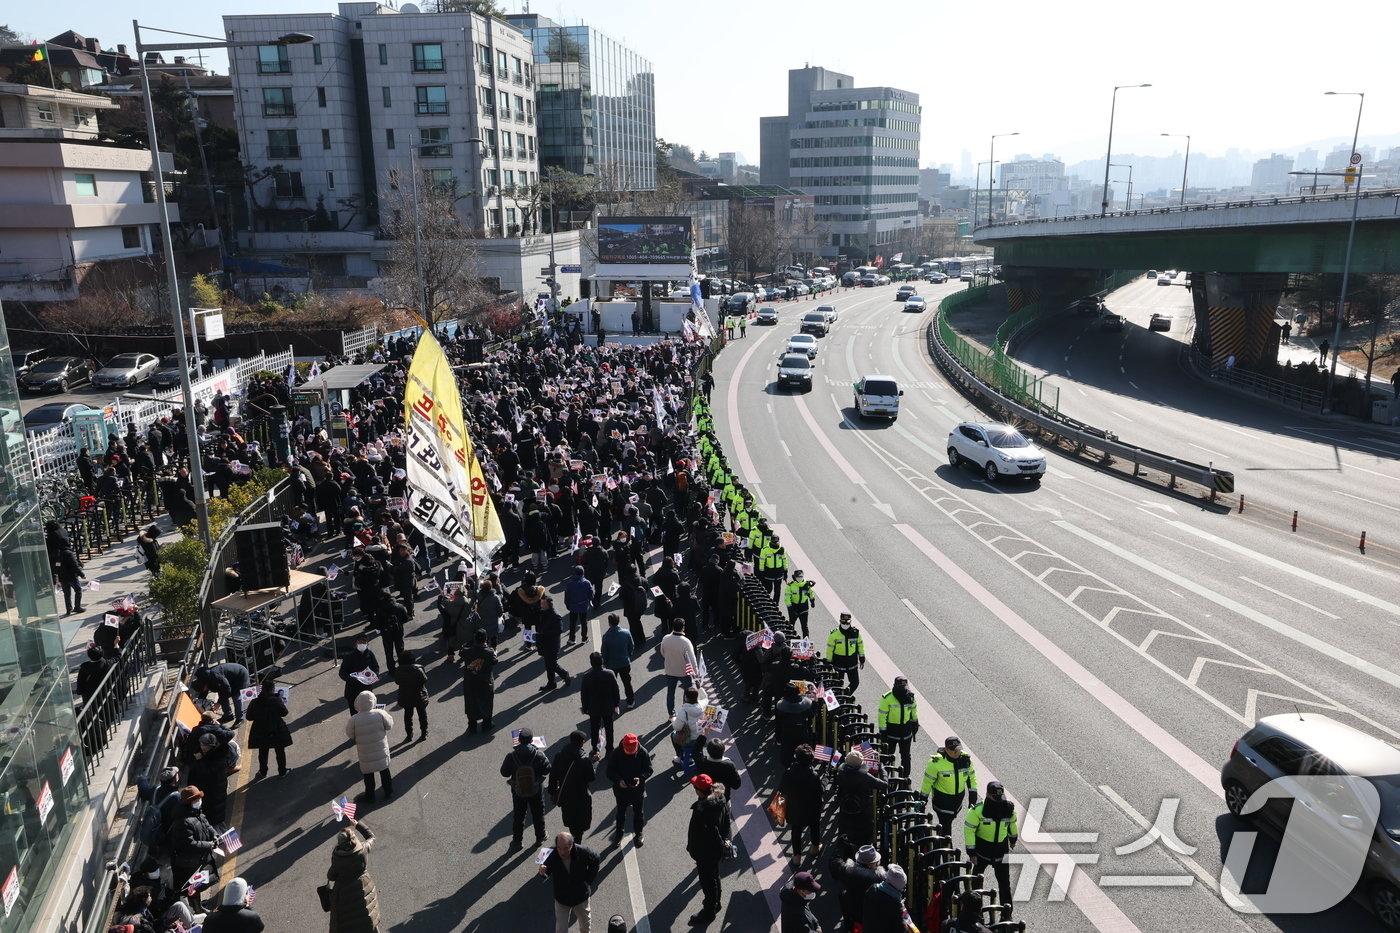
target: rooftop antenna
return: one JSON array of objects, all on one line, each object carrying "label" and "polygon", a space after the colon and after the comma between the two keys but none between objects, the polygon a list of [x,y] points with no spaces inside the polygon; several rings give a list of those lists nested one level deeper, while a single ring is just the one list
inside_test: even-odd
[{"label": "rooftop antenna", "polygon": [[1295,702],[1295,711],[1297,714],[1300,721],[1304,721],[1304,717],[1299,708]]}]

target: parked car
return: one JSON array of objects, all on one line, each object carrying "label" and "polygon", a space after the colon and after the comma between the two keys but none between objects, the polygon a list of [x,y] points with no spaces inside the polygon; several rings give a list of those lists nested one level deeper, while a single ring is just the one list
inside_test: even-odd
[{"label": "parked car", "polygon": [[778,366],[778,387],[791,385],[810,390],[812,386],[813,363],[805,353],[785,353],[780,356]]},{"label": "parked car", "polygon": [[805,296],[811,294],[811,289],[806,284],[800,283],[791,286],[793,293],[797,296]]},{"label": "parked car", "polygon": [[824,314],[828,324],[834,324],[838,318],[838,313],[836,308],[831,305],[820,305],[814,310]]},{"label": "parked car", "polygon": [[32,433],[44,431],[62,425],[71,423],[74,414],[90,410],[90,406],[80,403],[53,402],[38,406],[24,415],[23,419],[25,430]]},{"label": "parked car", "polygon": [[827,335],[830,326],[825,314],[819,311],[807,312],[803,317],[800,329],[801,334],[810,334],[819,337]]},{"label": "parked car", "polygon": [[34,365],[48,358],[50,352],[45,348],[35,348],[31,349],[12,349],[12,355],[16,378],[22,376]]},{"label": "parked car", "polygon": [[896,380],[892,377],[881,375],[866,375],[854,384],[854,404],[861,417],[886,417],[893,421],[898,417],[900,398],[904,393],[898,388]]},{"label": "parked car", "polygon": [[873,287],[878,284],[878,278],[873,274],[867,274],[860,277],[860,285],[863,287]]},{"label": "parked car", "polygon": [[95,367],[92,361],[70,356],[61,357],[51,357],[36,364],[29,369],[20,380],[21,387],[33,391],[49,391],[66,392],[73,386],[91,379]]},{"label": "parked car", "polygon": [[[1334,882],[1365,896],[1385,928],[1400,929],[1400,751],[1390,744],[1322,714],[1295,712],[1264,717],[1236,742],[1220,772],[1226,807],[1232,814],[1282,835],[1287,825],[1287,835],[1310,850],[1312,869],[1326,874],[1330,866],[1346,876],[1324,876],[1323,883]],[[1251,807],[1253,793],[1274,781],[1273,790],[1285,792]],[[1359,879],[1345,853],[1365,853]],[[1293,821],[1301,819],[1303,828],[1295,830]]]},{"label": "parked car", "polygon": [[721,310],[728,313],[745,314],[751,311],[756,301],[755,295],[751,292],[739,291],[727,296],[721,304]]},{"label": "parked car", "polygon": [[[178,354],[171,354],[161,359],[158,367],[151,377],[151,385],[159,387],[172,387],[180,384],[181,380],[180,358]],[[208,356],[201,354],[197,359],[192,355],[186,355],[187,369],[192,380],[212,372],[212,362]]]},{"label": "parked car", "polygon": [[964,422],[957,425],[949,434],[947,452],[950,463],[955,467],[965,463],[980,469],[989,482],[996,482],[1005,476],[1019,476],[1039,483],[1047,468],[1045,454],[1010,424]]},{"label": "parked car", "polygon": [[875,285],[880,286],[891,284],[891,278],[886,275],[877,275]]},{"label": "parked car", "polygon": [[1159,330],[1163,331],[1167,331],[1171,329],[1172,316],[1160,313],[1154,313],[1150,315],[1149,324],[1149,330],[1155,331]]},{"label": "parked car", "polygon": [[924,298],[917,295],[912,295],[906,299],[903,305],[902,311],[907,312],[917,312],[921,313],[927,310],[927,304]]},{"label": "parked car", "polygon": [[767,324],[774,325],[778,323],[778,312],[776,308],[770,306],[759,309],[755,320],[755,324]]},{"label": "parked car", "polygon": [[151,353],[124,353],[113,357],[100,369],[92,375],[93,386],[120,388],[136,386],[150,378],[160,364],[160,358]]},{"label": "parked car", "polygon": [[817,338],[807,333],[799,333],[788,338],[785,350],[788,353],[805,353],[810,358],[815,358],[818,353],[818,343]]},{"label": "parked car", "polygon": [[1105,330],[1123,330],[1125,321],[1123,317],[1115,313],[1105,311],[1099,318],[1099,328]]}]

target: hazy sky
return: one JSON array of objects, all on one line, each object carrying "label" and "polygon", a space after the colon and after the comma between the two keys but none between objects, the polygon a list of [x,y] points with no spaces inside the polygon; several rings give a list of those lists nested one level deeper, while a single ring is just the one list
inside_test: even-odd
[{"label": "hazy sky", "polygon": [[[1358,98],[1322,96],[1325,90],[1367,91],[1361,141],[1400,133],[1400,98],[1391,69],[1400,10],[1392,0],[1369,0],[1338,6],[1288,0],[1268,4],[1231,0],[1128,3],[1099,0],[1006,0],[989,4],[895,1],[866,5],[820,0],[798,4],[761,0],[719,0],[690,4],[644,0],[531,2],[530,10],[566,23],[587,22],[650,58],[656,70],[658,135],[701,151],[737,151],[758,161],[758,117],[786,111],[786,71],[811,63],[852,74],[860,85],[890,85],[918,93],[924,106],[921,163],[960,162],[963,148],[986,160],[990,133],[1020,132],[1019,138],[997,140],[998,158],[1055,153],[1068,163],[1103,154],[1113,85],[1151,82],[1152,88],[1119,91],[1114,150],[1168,156],[1185,141],[1161,138],[1163,132],[1192,134],[1192,152],[1222,156],[1229,149],[1290,151],[1317,140],[1350,140]],[[133,16],[150,26],[219,36],[222,13],[330,11],[333,0],[132,0],[71,0],[63,4],[8,4],[0,19],[23,34],[44,38],[71,28],[111,46],[131,42]]]}]

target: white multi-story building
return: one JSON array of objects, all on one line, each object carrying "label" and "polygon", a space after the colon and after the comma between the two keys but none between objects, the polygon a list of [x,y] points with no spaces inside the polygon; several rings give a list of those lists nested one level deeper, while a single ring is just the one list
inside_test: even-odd
[{"label": "white multi-story building", "polygon": [[1257,191],[1270,192],[1288,192],[1291,180],[1289,173],[1293,170],[1294,162],[1293,158],[1283,154],[1274,153],[1269,158],[1257,160],[1253,165],[1251,177],[1251,187]]},{"label": "white multi-story building", "polygon": [[761,184],[781,185],[815,196],[815,221],[823,239],[821,254],[823,258],[867,262],[879,255],[887,260],[896,253],[915,254],[919,236],[918,200],[921,111],[918,94],[889,87],[856,87],[853,77],[811,66],[789,71],[788,115],[760,118]]},{"label": "white multi-story building", "polygon": [[1003,189],[1019,189],[1025,191],[1028,204],[1034,216],[1052,217],[1069,211],[1069,186],[1063,163],[1052,155],[1048,154],[1037,160],[1027,155],[1017,155],[1014,160],[1000,164],[998,173],[999,187]]},{"label": "white multi-story building", "polygon": [[[76,299],[84,279],[102,272],[111,273],[107,280],[134,285],[147,284],[159,276],[150,256],[160,248],[151,228],[160,221],[151,176],[154,165],[150,151],[94,145],[98,130],[96,111],[117,109],[117,104],[100,96],[27,85],[0,83],[0,240],[0,300],[40,302]],[[178,222],[178,207],[168,204],[169,220]],[[165,172],[173,167],[169,155],[161,154]]]},{"label": "white multi-story building", "polygon": [[[266,42],[229,51],[237,120],[245,162],[253,169],[252,205],[256,230],[244,240],[257,253],[280,250],[327,276],[374,277],[387,254],[387,242],[375,239],[383,220],[381,205],[395,184],[408,184],[415,163],[422,183],[452,190],[463,229],[478,236],[514,237],[537,224],[529,197],[514,198],[511,192],[536,185],[539,171],[531,45],[520,31],[498,19],[471,13],[419,13],[374,2],[339,3],[337,13],[224,16],[226,36],[234,42]],[[312,41],[294,45],[276,44],[275,39],[291,33],[310,34]]]}]

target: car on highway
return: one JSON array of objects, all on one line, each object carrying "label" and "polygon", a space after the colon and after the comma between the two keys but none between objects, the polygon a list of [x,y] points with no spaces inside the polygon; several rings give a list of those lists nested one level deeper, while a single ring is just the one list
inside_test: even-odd
[{"label": "car on highway", "polygon": [[811,292],[810,287],[803,283],[799,283],[791,287],[794,295],[799,296],[808,296]]},{"label": "car on highway", "polygon": [[751,292],[741,291],[726,296],[721,304],[721,311],[732,313],[747,313],[751,311],[756,301],[755,295]]},{"label": "car on highway", "polygon": [[1099,328],[1105,330],[1122,330],[1125,325],[1125,321],[1123,317],[1115,313],[1105,311],[1099,318]]},{"label": "car on highway", "polygon": [[1156,279],[1156,284],[1159,286],[1170,286],[1173,282],[1172,278],[1167,277],[1167,275],[1163,274]]},{"label": "car on highway", "polygon": [[[162,358],[158,367],[151,376],[151,385],[158,387],[171,387],[181,384],[180,354],[171,354]],[[201,353],[197,360],[193,354],[186,356],[187,367],[192,381],[212,371],[212,360]]]},{"label": "car on highway", "polygon": [[874,287],[879,283],[876,275],[872,274],[862,275],[859,281],[862,287]]},{"label": "car on highway", "polygon": [[947,451],[949,462],[955,467],[965,463],[980,469],[988,482],[996,482],[1002,478],[1015,476],[1039,483],[1047,468],[1045,453],[1011,425],[994,423],[961,422],[949,433]]},{"label": "car on highway", "polygon": [[780,354],[778,365],[778,387],[797,386],[809,391],[812,387],[813,361],[805,353],[797,352]]},{"label": "car on highway", "polygon": [[818,343],[817,338],[808,333],[800,333],[789,337],[786,345],[785,352],[790,353],[805,353],[810,358],[816,358],[818,351]]},{"label": "car on highway", "polygon": [[160,366],[160,358],[153,354],[135,352],[119,354],[109,359],[107,363],[92,376],[93,386],[119,388],[132,387],[146,381]]},{"label": "car on highway", "polygon": [[[1385,928],[1400,929],[1400,749],[1323,714],[1295,712],[1264,717],[1235,743],[1220,772],[1225,804],[1230,813],[1277,833],[1306,848],[1309,863],[1324,873],[1328,865],[1346,873],[1335,880],[1365,896]],[[1275,793],[1251,807],[1253,794],[1272,782]],[[1346,853],[1365,853],[1359,880]],[[1301,821],[1303,829],[1295,829],[1293,822]]]},{"label": "car on highway", "polygon": [[818,337],[825,336],[829,332],[830,326],[825,314],[819,311],[807,312],[803,317],[799,333],[813,335]]},{"label": "car on highway", "polygon": [[875,284],[878,286],[890,285],[892,280],[889,276],[881,274],[876,276],[876,280]]},{"label": "car on highway", "polygon": [[864,376],[854,384],[854,405],[860,417],[884,417],[894,420],[898,417],[900,403],[899,399],[904,394],[893,377],[875,374]]},{"label": "car on highway", "polygon": [[815,311],[823,313],[828,323],[833,325],[838,319],[838,313],[836,308],[832,305],[828,305],[824,304],[817,307]]},{"label": "car on highway", "polygon": [[907,312],[923,312],[927,310],[927,304],[924,298],[917,295],[912,295],[906,299],[903,305],[902,311]]},{"label": "car on highway", "polygon": [[73,386],[90,380],[95,366],[92,361],[70,356],[48,358],[32,366],[19,381],[22,388],[32,391],[66,392]]},{"label": "car on highway", "polygon": [[896,301],[903,301],[913,295],[917,294],[917,289],[914,285],[908,284],[900,286],[896,293],[895,298]]},{"label": "car on highway", "polygon": [[12,358],[16,377],[23,376],[29,369],[49,356],[49,351],[45,348],[35,348],[31,349],[12,349]]},{"label": "car on highway", "polygon": [[1166,331],[1171,330],[1172,316],[1160,313],[1152,313],[1149,319],[1149,330],[1154,331]]},{"label": "car on highway", "polygon": [[88,405],[80,403],[53,402],[38,406],[22,416],[26,432],[39,432],[70,423],[74,414],[90,410]]},{"label": "car on highway", "polygon": [[1101,314],[1106,310],[1101,296],[1086,296],[1078,299],[1071,305],[1071,309],[1077,313],[1084,314]]},{"label": "car on highway", "polygon": [[778,323],[778,312],[776,308],[769,306],[758,309],[754,324],[769,324],[774,325]]},{"label": "car on highway", "polygon": [[1154,279],[1158,278],[1158,270],[1148,270],[1146,274],[1146,279]]},{"label": "car on highway", "polygon": [[937,271],[928,272],[925,277],[928,282],[932,284],[943,284],[948,281],[948,277],[945,273]]},{"label": "car on highway", "polygon": [[959,279],[962,282],[972,282],[974,279],[974,273],[971,271],[965,271],[960,274]]}]

